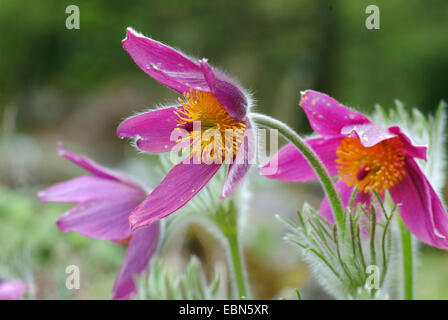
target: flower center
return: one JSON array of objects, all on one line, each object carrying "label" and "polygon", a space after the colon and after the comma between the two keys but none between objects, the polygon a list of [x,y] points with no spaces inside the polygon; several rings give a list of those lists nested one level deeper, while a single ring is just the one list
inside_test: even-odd
[{"label": "flower center", "polygon": [[190,159],[194,156],[199,160],[208,163],[214,161],[230,160],[234,158],[243,140],[246,124],[243,122],[238,122],[230,116],[224,107],[212,93],[190,89],[190,92],[184,92],[184,99],[180,98],[178,99],[184,108],[177,107],[175,113],[178,117],[177,122],[177,128],[186,130],[190,133],[176,142],[184,143],[183,152],[190,151]]},{"label": "flower center", "polygon": [[361,144],[358,138],[343,138],[336,152],[338,157],[336,161],[339,165],[337,167],[339,171],[340,178],[344,180],[350,186],[356,185],[359,190],[366,192],[373,190],[381,193],[395,185],[402,180],[405,174],[405,158],[406,152],[401,141],[397,138],[385,140],[371,147],[366,147]]}]

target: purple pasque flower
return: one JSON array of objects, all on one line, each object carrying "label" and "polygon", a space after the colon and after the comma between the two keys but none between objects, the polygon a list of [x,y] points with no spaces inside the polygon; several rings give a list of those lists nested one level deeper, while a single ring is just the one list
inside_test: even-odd
[{"label": "purple pasque flower", "polygon": [[40,200],[44,202],[73,202],[78,203],[63,215],[57,218],[56,223],[59,229],[63,232],[74,231],[89,237],[108,240],[127,245],[127,251],[112,291],[112,299],[130,299],[137,289],[134,280],[134,276],[147,270],[151,258],[156,251],[160,235],[160,223],[156,223],[131,233],[128,217],[131,211],[142,202],[146,196],[144,189],[138,184],[129,179],[107,169],[87,158],[64,150],[59,144],[57,150],[59,155],[88,171],[91,175],[85,175],[51,186],[38,194]]},{"label": "purple pasque flower", "polygon": [[1,281],[0,279],[0,300],[17,300],[21,299],[28,289],[26,283],[20,280],[11,280]]},{"label": "purple pasque flower", "polygon": [[[136,146],[146,152],[164,152],[181,149],[196,161],[192,164],[183,161],[174,166],[159,185],[130,215],[132,229],[147,225],[174,212],[183,206],[205,186],[218,170],[223,162],[230,163],[228,173],[222,188],[221,198],[228,197],[247,173],[253,156],[254,135],[249,133],[249,129],[253,127],[247,115],[251,99],[241,86],[222,72],[210,66],[206,59],[198,60],[190,58],[178,51],[161,43],[146,37],[128,28],[126,37],[122,42],[125,49],[143,71],[156,80],[183,95],[177,105],[150,111],[128,118],[119,125],[117,133],[120,138],[128,137],[136,139]],[[174,132],[182,132],[183,137],[171,139]],[[214,137],[204,138],[210,131]],[[232,134],[231,139],[227,139],[227,132]]]},{"label": "purple pasque flower", "polygon": [[[348,206],[354,186],[359,189],[354,203],[369,203],[373,189],[381,195],[388,190],[401,215],[404,222],[411,232],[423,242],[439,248],[448,249],[448,217],[440,199],[416,162],[416,158],[426,160],[427,147],[415,145],[409,137],[405,135],[397,125],[386,129],[374,124],[365,116],[348,108],[329,96],[312,90],[303,91],[300,106],[304,109],[312,128],[320,136],[306,141],[325,165],[331,175],[340,175],[335,187],[340,191],[343,204]],[[268,172],[269,163],[260,169],[267,177],[287,181],[304,181],[316,179],[315,173],[305,159],[295,147],[289,144],[282,148],[270,161],[277,161],[278,169],[273,175]],[[320,213],[333,223],[333,215],[326,198],[321,205]]]}]

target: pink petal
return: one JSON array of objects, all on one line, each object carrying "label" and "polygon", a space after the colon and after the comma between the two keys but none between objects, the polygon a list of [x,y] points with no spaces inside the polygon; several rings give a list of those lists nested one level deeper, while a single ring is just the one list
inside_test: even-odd
[{"label": "pink petal", "polygon": [[181,93],[188,91],[192,88],[198,90],[210,92],[210,90],[199,65],[196,61],[187,57],[178,51],[161,43],[146,37],[136,32],[130,28],[126,29],[127,36],[122,42],[123,46],[133,59],[138,66],[147,74],[159,82]]},{"label": "pink petal", "polygon": [[314,131],[324,136],[339,135],[343,127],[349,125],[370,123],[370,120],[362,114],[348,108],[329,96],[312,90],[306,90],[302,95],[300,106],[303,108]]},{"label": "pink petal", "polygon": [[427,158],[427,147],[425,146],[421,146],[417,145],[412,141],[410,137],[403,133],[399,126],[394,126],[389,128],[389,131],[395,134],[401,138],[401,140],[404,144],[406,150],[411,157],[419,158],[425,160],[426,162]]},{"label": "pink petal", "polygon": [[59,217],[56,221],[58,228],[63,232],[67,232],[74,231],[89,237],[95,238],[115,240],[128,238],[130,235],[130,227],[128,218],[130,213],[144,200],[144,194],[134,194],[133,195],[125,194],[112,197],[93,199],[79,203],[65,214]]},{"label": "pink petal", "polygon": [[58,144],[58,153],[69,160],[91,172],[95,176],[83,176],[51,186],[38,194],[41,201],[68,202],[79,202],[76,206],[57,219],[56,223],[60,230],[64,232],[75,231],[90,237],[117,240],[129,237],[130,231],[128,216],[133,209],[145,198],[145,191],[136,183],[130,180],[103,168],[92,160],[64,150],[61,144]]},{"label": "pink petal", "polygon": [[132,230],[152,223],[174,212],[183,206],[207,184],[221,166],[221,164],[187,164],[181,162],[172,168],[168,173],[164,179],[152,192],[131,214],[129,218],[132,228]]},{"label": "pink petal", "polygon": [[161,83],[181,93],[188,91],[192,88],[199,91],[212,92],[233,118],[239,121],[245,120],[248,102],[245,95],[238,84],[221,72],[210,67],[204,58],[201,62],[187,57],[178,51],[168,46],[139,34],[130,28],[127,28],[127,36],[122,42],[125,49],[131,56],[139,67],[146,73]]},{"label": "pink petal", "polygon": [[360,139],[361,144],[366,147],[370,147],[382,141],[387,140],[393,138],[399,137],[403,143],[408,155],[426,160],[427,146],[419,146],[414,143],[408,136],[404,134],[398,126],[390,127],[389,129],[385,129],[372,123],[369,124],[357,124],[345,126],[341,131],[342,134],[348,136],[354,136]]},{"label": "pink petal", "polygon": [[101,178],[119,181],[139,189],[142,189],[139,185],[128,178],[122,175],[104,167],[100,165],[94,161],[86,157],[73,153],[67,151],[63,148],[62,143],[57,143],[57,151],[59,155],[90,172],[95,175]]},{"label": "pink petal", "polygon": [[393,138],[397,137],[397,135],[391,132],[387,129],[385,129],[372,123],[366,124],[353,124],[345,126],[341,129],[341,133],[346,136],[357,137],[360,141],[363,146],[367,147],[371,147],[382,141]]},{"label": "pink petal", "polygon": [[10,281],[6,281],[0,282],[0,300],[18,300],[22,298],[23,296],[27,291],[27,286],[23,281],[17,280],[8,280]]},{"label": "pink petal", "polygon": [[160,109],[147,112],[128,118],[121,123],[117,129],[117,135],[121,138],[128,137],[137,139],[136,144],[142,150],[148,152],[166,152],[179,148],[179,144],[177,144],[175,139],[171,140],[171,135],[176,127],[177,125],[178,116],[174,112],[176,107],[167,107],[169,108]]},{"label": "pink petal", "polygon": [[244,138],[242,143],[234,160],[234,162],[229,165],[228,173],[223,185],[221,193],[220,198],[223,199],[231,195],[235,189],[246,175],[248,172],[252,163],[253,165],[255,161],[256,143],[255,134],[249,121],[247,121],[247,125]]},{"label": "pink petal", "polygon": [[134,277],[145,271],[149,272],[149,263],[157,248],[160,235],[160,222],[155,222],[149,226],[139,229],[133,233],[123,262],[113,288],[112,291],[112,299],[130,299],[137,292],[137,288],[135,284]]},{"label": "pink petal", "polygon": [[[280,150],[277,154],[273,156],[269,163],[260,168],[260,173],[269,178],[292,182],[314,180],[317,178],[314,171],[308,162],[296,148],[293,144],[289,144],[280,149]],[[336,151],[340,144],[340,137],[334,137],[332,138],[314,138],[306,140],[306,141],[315,152],[319,158],[324,164],[331,175],[337,175],[336,160],[337,158]],[[272,172],[277,166],[277,170],[273,173]]]},{"label": "pink petal", "polygon": [[440,199],[414,160],[407,156],[406,163],[407,174],[399,184],[390,189],[390,193],[394,201],[399,207],[400,214],[405,224],[414,235],[422,241],[437,248],[448,249],[448,217]]},{"label": "pink petal", "polygon": [[119,196],[125,196],[139,194],[144,194],[143,190],[135,188],[117,181],[101,178],[97,176],[82,176],[67,181],[56,184],[38,193],[39,201],[46,202],[80,202],[98,198],[104,198],[108,197],[113,198]]},{"label": "pink petal", "polygon": [[206,80],[211,91],[222,105],[223,105],[231,117],[238,121],[242,121],[246,118],[248,102],[246,96],[235,82],[221,72],[210,67],[205,59],[200,60],[201,68],[204,74]]},{"label": "pink petal", "polygon": [[[346,208],[350,206],[351,196],[352,198],[354,188],[353,186],[349,186],[342,180],[338,180],[335,185],[336,190],[339,192],[343,207]],[[327,196],[325,196],[322,202],[320,207],[319,212],[326,220],[332,224],[334,223],[334,216],[328,200]],[[367,209],[370,205],[371,195],[367,193],[361,192],[357,192],[353,205],[355,206],[358,204],[364,204]],[[378,209],[376,212],[379,213]]]}]

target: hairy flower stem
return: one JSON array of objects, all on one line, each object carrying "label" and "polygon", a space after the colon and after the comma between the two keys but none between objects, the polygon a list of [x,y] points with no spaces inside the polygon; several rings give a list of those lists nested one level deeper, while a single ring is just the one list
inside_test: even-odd
[{"label": "hairy flower stem", "polygon": [[345,222],[343,208],[341,201],[335,189],[334,184],[328,172],[316,154],[302,138],[292,129],[284,123],[265,115],[256,113],[252,113],[248,116],[256,123],[267,128],[277,130],[287,140],[297,147],[297,148],[307,160],[317,175],[327,196],[336,220],[337,226],[341,231],[341,235],[343,238],[345,231]]},{"label": "hairy flower stem", "polygon": [[402,255],[403,277],[403,296],[405,300],[414,300],[413,274],[414,270],[413,269],[414,262],[413,257],[413,249],[412,236],[410,232],[407,228],[401,218],[400,221],[400,230],[402,250]]},{"label": "hairy flower stem", "polygon": [[240,247],[238,239],[238,235],[235,233],[231,235],[227,235],[228,244],[229,244],[231,258],[235,280],[237,288],[238,296],[241,299],[247,299],[248,297],[247,284],[245,272],[245,268],[243,266],[242,251]]},{"label": "hairy flower stem", "polygon": [[246,270],[243,255],[239,241],[239,227],[237,214],[235,206],[232,200],[230,207],[224,208],[220,208],[223,210],[218,210],[214,217],[214,221],[223,234],[228,246],[229,252],[229,263],[231,267],[236,285],[236,290],[239,299],[246,299],[250,298],[250,291],[247,279]]}]

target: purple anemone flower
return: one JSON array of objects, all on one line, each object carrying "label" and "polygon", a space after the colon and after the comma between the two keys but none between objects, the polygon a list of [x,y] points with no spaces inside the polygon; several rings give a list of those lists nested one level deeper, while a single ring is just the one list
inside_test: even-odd
[{"label": "purple anemone flower", "polygon": [[59,229],[63,232],[74,231],[89,237],[107,240],[128,245],[126,254],[112,291],[112,299],[130,299],[137,290],[134,281],[134,276],[147,270],[151,258],[157,249],[160,233],[160,222],[131,233],[128,217],[131,211],[142,202],[146,196],[144,189],[138,184],[129,179],[107,169],[87,158],[64,150],[61,145],[57,145],[58,154],[88,171],[91,175],[84,175],[52,186],[39,193],[39,199],[44,202],[76,202],[77,204],[63,215],[57,218],[56,223]]},{"label": "purple anemone flower", "polygon": [[[205,59],[198,60],[190,58],[178,51],[161,43],[146,37],[128,28],[126,37],[122,42],[125,49],[140,68],[152,78],[183,95],[177,105],[145,112],[129,118],[122,122],[117,129],[117,136],[135,138],[137,147],[146,152],[164,152],[181,149],[197,162],[192,164],[183,161],[174,166],[159,185],[129,216],[132,229],[147,225],[174,212],[183,206],[204,187],[215,174],[224,162],[230,164],[227,176],[222,188],[221,198],[228,197],[247,173],[253,156],[254,135],[249,132],[253,126],[247,115],[250,104],[249,96],[240,85],[222,72],[210,66]],[[182,139],[172,139],[173,132],[184,132]],[[214,130],[213,137],[207,140],[203,137]],[[232,139],[227,139],[227,131],[232,133]],[[222,137],[226,138],[224,143]]]},{"label": "purple anemone flower", "polygon": [[18,300],[22,298],[23,296],[27,291],[27,286],[23,281],[19,280],[9,280],[5,281],[0,281],[0,300]]},{"label": "purple anemone flower", "polygon": [[[416,162],[416,158],[426,160],[427,147],[416,145],[397,125],[386,129],[374,124],[365,116],[348,108],[329,96],[310,90],[303,92],[300,105],[304,110],[314,131],[321,136],[306,141],[325,165],[331,175],[340,175],[336,187],[340,192],[343,205],[348,206],[353,189],[357,187],[358,191],[355,203],[369,203],[374,189],[381,197],[388,190],[405,224],[416,237],[427,244],[444,249],[448,249],[448,217],[440,199]],[[278,162],[278,170],[273,174],[267,173],[269,163],[260,169],[267,177],[287,181],[304,181],[316,179],[316,175],[305,159],[293,145],[289,144],[282,148],[271,160]],[[324,199],[320,209],[321,214],[333,223],[334,218],[327,199]]]}]

